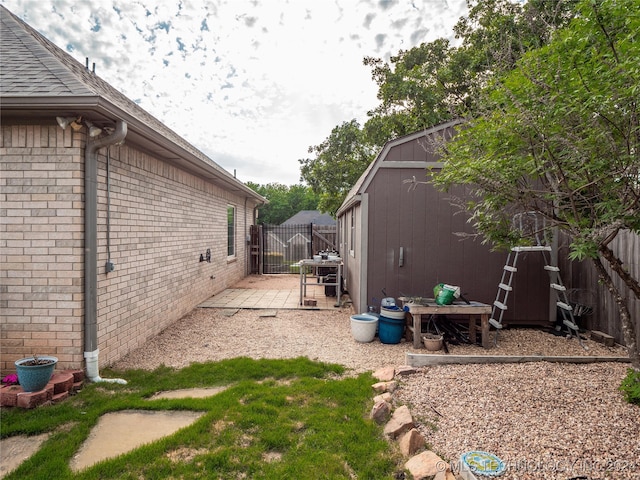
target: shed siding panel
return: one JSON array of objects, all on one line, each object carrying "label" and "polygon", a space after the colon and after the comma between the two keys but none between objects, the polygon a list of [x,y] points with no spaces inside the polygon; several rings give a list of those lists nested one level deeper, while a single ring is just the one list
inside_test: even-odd
[{"label": "shed siding panel", "polygon": [[[366,272],[366,283],[361,290],[366,293],[359,295],[350,292],[356,310],[366,309],[367,301],[379,303],[384,291],[391,296],[409,295],[431,297],[435,284],[442,282],[460,285],[464,294],[469,298],[490,304],[494,301],[506,258],[506,252],[491,252],[489,247],[482,244],[480,238],[474,238],[472,228],[467,222],[467,218],[451,205],[451,195],[462,196],[463,192],[459,190],[449,193],[440,192],[426,182],[428,173],[421,165],[414,168],[406,168],[406,162],[439,162],[433,143],[411,134],[405,141],[399,139],[383,151],[383,156],[376,159],[376,165],[368,171],[366,181],[358,180],[361,188],[357,193],[369,197],[368,217],[358,221],[369,223],[368,235],[362,246],[368,253],[367,266],[348,263],[345,274],[350,278],[361,272]],[[515,289],[508,302],[509,308],[504,317],[505,322],[513,324],[547,324],[549,315],[549,279],[545,270],[543,258],[541,254],[530,254],[521,258],[514,281]],[[398,266],[400,247],[404,248],[404,266]],[[414,178],[420,183],[413,188],[402,181]],[[454,130],[449,127],[435,132],[451,136]],[[403,162],[405,168],[394,168],[393,162]],[[342,215],[349,216],[351,210],[346,210]],[[464,239],[458,233],[468,236]]]},{"label": "shed siding panel", "polygon": [[[506,253],[492,252],[477,239],[459,237],[457,233],[473,234],[465,216],[449,203],[451,194],[441,192],[427,184],[419,184],[412,191],[402,182],[415,176],[418,181],[427,181],[425,169],[406,169],[384,168],[384,162],[368,186],[367,192],[370,196],[370,218],[368,287],[369,297],[381,298],[383,288],[389,296],[409,295],[431,297],[434,285],[441,282],[460,285],[464,294],[472,299],[492,304],[506,258]],[[525,324],[546,323],[548,316],[549,286],[548,276],[543,268],[544,263],[541,254],[524,257],[519,265],[521,273],[515,275],[515,290],[508,302],[509,309],[505,315],[505,322]],[[404,147],[404,152],[425,152],[415,140]],[[398,267],[400,246],[404,248],[404,267]],[[396,152],[400,152],[401,148],[393,147],[389,153]],[[395,161],[408,160],[396,154]],[[434,156],[428,161],[438,161]],[[460,190],[453,195],[462,195]],[[427,159],[424,154],[420,161]]]}]

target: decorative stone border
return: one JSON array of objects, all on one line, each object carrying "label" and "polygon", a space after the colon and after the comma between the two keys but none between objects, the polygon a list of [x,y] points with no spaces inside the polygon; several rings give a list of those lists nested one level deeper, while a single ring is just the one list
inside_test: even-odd
[{"label": "decorative stone border", "polygon": [[446,462],[431,450],[424,450],[426,446],[426,441],[424,437],[417,429],[408,406],[402,405],[393,410],[392,401],[392,394],[397,388],[396,376],[401,376],[416,373],[416,369],[410,366],[402,366],[397,369],[393,367],[386,367],[376,371],[372,374],[379,382],[371,386],[377,394],[374,398],[374,404],[371,411],[370,417],[380,425],[384,424],[384,434],[388,439],[397,441],[400,450],[403,456],[408,459],[404,466],[414,480],[477,480],[471,471],[462,469],[460,464]]}]

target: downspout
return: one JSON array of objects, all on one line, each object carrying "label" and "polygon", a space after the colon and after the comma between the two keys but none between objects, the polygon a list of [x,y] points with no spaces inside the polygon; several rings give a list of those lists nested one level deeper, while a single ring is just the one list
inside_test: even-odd
[{"label": "downspout", "polygon": [[248,197],[244,197],[244,208],[243,212],[244,216],[244,244],[245,266],[245,271],[244,275],[247,276],[250,272],[251,253],[250,244],[250,229],[246,227],[248,226],[247,217],[247,205]]},{"label": "downspout", "polygon": [[127,132],[127,124],[120,119],[116,123],[116,129],[112,134],[94,141],[89,137],[85,150],[85,176],[84,180],[85,194],[85,215],[84,219],[85,229],[84,280],[85,293],[84,338],[84,356],[86,363],[87,376],[91,382],[108,382],[126,384],[124,379],[102,379],[98,372],[98,357],[99,351],[97,343],[97,151],[103,147],[120,143],[125,139]]}]

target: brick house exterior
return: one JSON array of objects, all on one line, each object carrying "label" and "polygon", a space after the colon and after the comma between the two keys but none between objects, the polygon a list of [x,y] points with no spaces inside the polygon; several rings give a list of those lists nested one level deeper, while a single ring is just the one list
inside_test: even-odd
[{"label": "brick house exterior", "polygon": [[[0,5],[0,98],[1,104],[0,149],[0,294],[1,318],[0,368],[4,374],[14,371],[13,361],[34,354],[58,356],[60,368],[81,368],[93,362],[100,367],[111,364],[195,308],[200,302],[234,284],[248,273],[249,252],[246,238],[265,200],[134,103]],[[56,117],[80,119],[62,129]],[[88,121],[103,132],[91,138]]]}]

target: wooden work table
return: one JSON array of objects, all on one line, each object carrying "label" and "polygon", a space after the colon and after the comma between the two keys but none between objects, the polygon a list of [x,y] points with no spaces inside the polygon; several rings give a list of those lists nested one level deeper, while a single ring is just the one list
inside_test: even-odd
[{"label": "wooden work table", "polygon": [[469,338],[472,343],[476,343],[477,321],[479,317],[481,325],[481,341],[484,348],[489,348],[489,319],[492,309],[492,306],[478,302],[473,302],[467,303],[458,301],[450,305],[439,305],[432,301],[421,302],[420,304],[407,301],[401,298],[403,305],[408,307],[413,321],[408,327],[413,333],[413,344],[414,348],[422,348],[421,329],[422,315],[459,315],[468,316],[469,320]]}]

